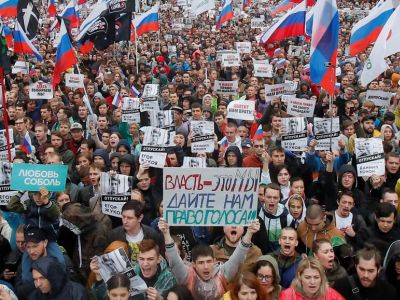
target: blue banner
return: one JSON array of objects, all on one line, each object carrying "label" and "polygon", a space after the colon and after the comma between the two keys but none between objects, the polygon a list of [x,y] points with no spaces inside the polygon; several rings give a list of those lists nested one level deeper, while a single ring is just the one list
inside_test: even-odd
[{"label": "blue banner", "polygon": [[66,182],[68,167],[65,165],[58,165],[52,164],[50,165],[36,164],[14,163],[13,166],[11,178],[11,190],[32,191],[39,191],[41,187],[44,187],[51,191],[55,192],[60,191],[64,191]]}]

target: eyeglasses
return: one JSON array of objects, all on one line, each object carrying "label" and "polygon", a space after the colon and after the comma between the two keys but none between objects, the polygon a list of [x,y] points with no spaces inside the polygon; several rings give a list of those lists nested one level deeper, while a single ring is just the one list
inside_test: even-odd
[{"label": "eyeglasses", "polygon": [[257,278],[261,281],[272,281],[273,277],[274,276],[270,275],[257,274]]}]

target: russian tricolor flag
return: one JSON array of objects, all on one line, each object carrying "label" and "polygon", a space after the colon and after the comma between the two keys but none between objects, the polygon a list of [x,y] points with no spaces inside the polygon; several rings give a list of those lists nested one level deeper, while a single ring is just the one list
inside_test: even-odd
[{"label": "russian tricolor flag", "polygon": [[119,92],[116,92],[116,93],[113,99],[112,104],[114,106],[117,108],[119,108],[121,104],[122,98]]},{"label": "russian tricolor flag", "polygon": [[219,142],[219,144],[225,148],[226,149],[229,145],[228,141],[225,135]]},{"label": "russian tricolor flag", "polygon": [[20,147],[21,147],[22,150],[28,155],[32,153],[32,144],[31,139],[28,132],[27,132],[24,137],[23,142]]},{"label": "russian tricolor flag", "polygon": [[291,2],[288,0],[284,0],[276,6],[271,9],[271,16],[273,17],[279,14],[280,13],[288,11],[288,10],[293,8],[295,5],[295,3]]},{"label": "russian tricolor flag", "polygon": [[234,17],[231,0],[224,0],[222,9],[220,14],[217,20],[216,29],[220,29],[224,23],[228,21]]},{"label": "russian tricolor flag", "polygon": [[306,4],[305,1],[304,1],[288,12],[277,22],[264,33],[261,38],[260,41],[261,44],[277,42],[289,37],[298,36],[304,35],[305,31]]},{"label": "russian tricolor flag", "polygon": [[135,88],[136,87],[132,85],[129,90],[129,91],[131,95],[131,96],[136,98],[140,97],[140,92]]},{"label": "russian tricolor flag", "polygon": [[3,24],[3,34],[6,40],[7,47],[10,48],[12,47],[12,42],[13,38],[12,35],[12,31],[7,25]]},{"label": "russian tricolor flag", "polygon": [[362,51],[363,51],[372,43],[376,41],[383,27],[396,8],[397,4],[390,0],[388,0],[379,5],[378,5],[372,9],[369,15],[355,24],[351,30],[350,45],[350,55],[355,56]]},{"label": "russian tricolor flag", "polygon": [[16,17],[17,15],[17,8],[18,0],[0,0],[0,16],[3,17]]},{"label": "russian tricolor flag", "polygon": [[14,40],[14,51],[15,53],[26,54],[31,54],[36,56],[36,57],[39,61],[43,61],[43,59],[41,55],[40,55],[38,51],[32,43],[27,37],[25,33],[21,27],[18,21],[15,23]]},{"label": "russian tricolor flag", "polygon": [[[335,86],[335,78],[337,53],[339,32],[339,16],[337,8],[336,0],[326,0],[322,1],[318,1],[314,10],[311,43],[310,73],[311,81],[326,90],[329,94],[333,95]],[[332,67],[326,65],[328,62]]]},{"label": "russian tricolor flag", "polygon": [[61,73],[65,71],[71,67],[78,62],[73,49],[67,30],[65,25],[64,20],[61,20],[60,41],[57,47],[55,65],[53,79],[53,88],[61,81]]},{"label": "russian tricolor flag", "polygon": [[153,31],[157,31],[160,29],[159,16],[158,12],[159,10],[159,5],[157,4],[145,13],[135,18],[133,22],[136,29],[136,35],[139,36],[143,35],[145,33]]},{"label": "russian tricolor flag", "polygon": [[56,7],[55,0],[48,0],[48,9],[49,17],[54,17],[57,13]]},{"label": "russian tricolor flag", "polygon": [[75,0],[71,0],[64,10],[61,14],[62,18],[64,18],[70,21],[70,26],[71,28],[75,28],[79,27],[80,20],[76,8],[76,2]]},{"label": "russian tricolor flag", "polygon": [[259,125],[253,137],[253,141],[260,140],[262,140],[264,138],[263,134],[264,132],[262,128],[262,125]]}]

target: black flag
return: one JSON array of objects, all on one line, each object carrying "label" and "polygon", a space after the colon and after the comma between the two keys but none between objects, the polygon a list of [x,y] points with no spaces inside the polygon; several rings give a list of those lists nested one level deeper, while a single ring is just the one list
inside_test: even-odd
[{"label": "black flag", "polygon": [[31,0],[20,0],[18,1],[17,10],[17,19],[23,30],[26,34],[29,39],[32,40],[36,35],[38,30],[39,18],[39,13],[37,9]]},{"label": "black flag", "polygon": [[115,41],[115,17],[112,15],[108,15],[103,17],[102,17],[93,23],[79,42],[83,44],[88,40],[93,42],[96,49],[101,50],[105,49]]},{"label": "black flag", "polygon": [[115,39],[116,42],[124,41],[128,41],[130,40],[131,32],[131,27],[132,13],[125,13],[127,14],[122,14],[116,19],[115,24],[116,28]]}]

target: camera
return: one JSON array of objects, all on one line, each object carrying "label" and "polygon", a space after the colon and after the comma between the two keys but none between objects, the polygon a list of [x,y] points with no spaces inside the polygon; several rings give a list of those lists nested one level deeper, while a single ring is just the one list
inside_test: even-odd
[{"label": "camera", "polygon": [[324,63],[325,67],[332,67],[333,66],[331,62],[326,62]]}]

